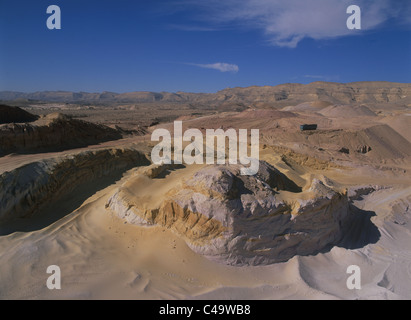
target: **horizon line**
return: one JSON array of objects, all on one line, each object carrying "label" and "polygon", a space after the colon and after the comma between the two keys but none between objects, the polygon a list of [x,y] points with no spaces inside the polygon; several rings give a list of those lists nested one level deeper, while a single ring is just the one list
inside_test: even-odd
[{"label": "horizon line", "polygon": [[227,87],[214,92],[202,92],[180,91],[152,91],[146,90],[126,91],[122,92],[108,91],[106,90],[97,92],[85,91],[61,90],[43,90],[31,91],[5,90],[0,90],[0,93],[4,93],[8,92],[12,93],[33,94],[37,93],[52,92],[76,93],[95,94],[102,94],[107,93],[120,95],[130,93],[157,93],[159,94],[164,93],[179,94],[177,93],[200,94],[214,94],[225,90],[234,89],[258,88],[271,87],[275,87],[285,85],[299,85],[304,86],[311,85],[316,83],[333,84],[344,85],[364,83],[382,83],[399,84],[404,85],[411,84],[410,82],[399,82],[380,80],[374,80],[370,81],[364,80],[360,81],[346,82],[324,81],[319,80],[308,83],[289,82],[272,85],[255,85],[245,86]]}]

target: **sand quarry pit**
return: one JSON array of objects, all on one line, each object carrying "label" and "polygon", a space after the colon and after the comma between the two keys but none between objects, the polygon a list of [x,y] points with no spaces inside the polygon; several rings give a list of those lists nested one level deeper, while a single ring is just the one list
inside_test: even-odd
[{"label": "sand quarry pit", "polygon": [[[0,158],[0,299],[411,299],[411,184],[411,143],[404,129],[408,120],[403,109],[389,115],[374,106],[332,104],[321,101],[301,103],[279,109],[229,110],[212,115],[184,117],[184,129],[242,129],[260,128],[260,171],[254,176],[241,176],[236,165],[153,165],[150,161],[150,150],[154,144],[150,139],[150,132],[159,127],[172,131],[173,122],[160,123],[147,128],[148,135],[131,134],[90,126],[96,133],[94,140],[74,148],[68,145],[60,151],[44,143],[42,153],[24,150],[24,145]],[[49,290],[46,285],[49,265],[59,265],[62,275],[62,290]],[[357,265],[361,271],[361,291],[347,288],[347,267]],[[316,122],[320,128],[313,132],[300,132],[299,124]],[[71,129],[78,124],[70,122]]]}]

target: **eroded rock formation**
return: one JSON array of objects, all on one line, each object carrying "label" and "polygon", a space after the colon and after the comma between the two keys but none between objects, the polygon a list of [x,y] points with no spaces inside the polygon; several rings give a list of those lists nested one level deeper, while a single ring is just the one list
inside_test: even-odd
[{"label": "eroded rock formation", "polygon": [[184,238],[189,246],[195,251],[215,260],[234,265],[258,265],[285,261],[296,255],[305,255],[314,254],[330,245],[335,244],[342,236],[342,227],[349,217],[348,199],[346,192],[338,192],[324,182],[314,179],[310,188],[303,191],[283,174],[266,162],[260,162],[260,172],[255,176],[241,176],[239,166],[209,166],[203,167],[186,179],[182,186],[170,187],[162,201],[153,205],[133,187],[132,179],[156,179],[162,170],[167,170],[168,166],[152,166],[150,170],[142,170],[121,187],[108,201],[107,206],[120,217],[134,224],[146,226],[158,225],[169,228]]},{"label": "eroded rock formation", "polygon": [[64,157],[39,161],[25,165],[10,172],[6,172],[0,175],[0,224],[8,220],[8,219],[26,217],[37,213],[43,206],[51,203],[57,201],[61,195],[69,193],[85,183],[90,183],[99,178],[118,172],[122,172],[128,169],[141,165],[148,165],[148,160],[141,152],[130,149],[103,149],[94,151],[85,151],[80,153],[68,155]]},{"label": "eroded rock formation", "polygon": [[30,152],[55,151],[64,150],[72,148],[82,147],[106,141],[121,139],[122,135],[119,131],[102,125],[99,125],[76,119],[71,119],[61,114],[52,114],[32,123],[17,123],[5,124],[0,126],[0,156],[11,153],[16,152],[26,153]]}]

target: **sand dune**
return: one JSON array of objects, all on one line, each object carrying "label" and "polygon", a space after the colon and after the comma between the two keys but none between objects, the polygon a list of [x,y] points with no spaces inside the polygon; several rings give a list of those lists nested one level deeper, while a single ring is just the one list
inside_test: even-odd
[{"label": "sand dune", "polygon": [[411,113],[410,115],[404,114],[406,115],[399,114],[398,115],[383,117],[380,121],[388,125],[400,134],[410,142],[411,142]]},{"label": "sand dune", "polygon": [[331,105],[332,105],[332,103],[325,101],[313,101],[315,102],[303,103],[299,104],[295,106],[288,106],[282,109],[284,111],[289,111],[294,112],[292,111],[301,112],[319,112],[323,109]]},{"label": "sand dune", "polygon": [[348,105],[349,106],[344,106],[336,105],[338,106],[333,106],[327,107],[318,112],[325,116],[333,118],[337,117],[348,118],[352,118],[364,116],[369,116],[373,117],[377,115],[371,110],[367,107],[363,105],[358,106],[354,106]]}]

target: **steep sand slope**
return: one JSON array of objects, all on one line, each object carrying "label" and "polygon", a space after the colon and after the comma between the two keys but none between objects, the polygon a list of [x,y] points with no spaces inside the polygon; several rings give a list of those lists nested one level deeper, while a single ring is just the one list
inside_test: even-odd
[{"label": "steep sand slope", "polygon": [[380,122],[388,125],[400,134],[410,142],[411,142],[411,110],[410,113],[404,113],[390,116],[384,117],[380,120]]},{"label": "steep sand slope", "polygon": [[363,116],[368,116],[375,117],[376,115],[374,112],[367,107],[363,105],[358,106],[346,105],[336,105],[338,106],[333,106],[327,107],[318,112],[319,113],[330,118],[335,118],[339,117],[346,118],[353,118]]}]

